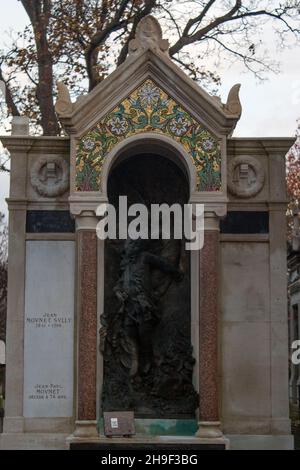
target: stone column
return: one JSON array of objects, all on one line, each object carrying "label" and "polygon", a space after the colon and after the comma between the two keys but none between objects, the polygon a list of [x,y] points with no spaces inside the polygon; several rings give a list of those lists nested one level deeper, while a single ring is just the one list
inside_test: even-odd
[{"label": "stone column", "polygon": [[25,242],[26,220],[26,204],[20,204],[9,201],[9,256],[8,279],[8,297],[7,314],[6,337],[6,385],[4,429],[4,433],[20,433],[24,431],[23,405],[24,360],[24,299],[26,246]]},{"label": "stone column", "polygon": [[[288,357],[291,350],[287,349],[288,336],[287,291],[287,281],[286,228],[286,184],[285,177],[286,173],[285,162],[285,156],[291,145],[290,139],[266,139],[261,142],[268,156],[268,166],[270,186],[269,191],[269,248],[270,290],[270,404],[270,434],[285,435],[287,439],[291,432],[291,425],[289,415],[289,398]],[[288,445],[293,443],[291,437]]]},{"label": "stone column", "polygon": [[26,239],[26,217],[27,205],[26,196],[28,153],[32,146],[32,142],[26,129],[16,131],[13,125],[13,137],[2,138],[3,145],[8,147],[11,157],[10,190],[9,199],[7,200],[9,211],[9,254],[8,277],[7,319],[6,332],[6,385],[4,429],[4,434],[24,432],[23,401],[24,366],[24,313],[25,291]]},{"label": "stone column", "polygon": [[76,414],[77,418],[74,436],[79,437],[88,437],[97,436],[96,422],[96,398],[97,382],[96,378],[97,372],[97,241],[96,228],[97,220],[93,211],[85,211],[76,217],[77,247],[77,264],[78,268],[77,273],[77,323],[77,407]]},{"label": "stone column", "polygon": [[200,438],[221,438],[223,435],[220,427],[219,414],[218,371],[218,324],[219,302],[219,219],[215,213],[205,213],[204,230],[204,245],[200,252],[200,274],[199,278],[200,284],[200,295],[199,360],[199,428],[196,435]]}]

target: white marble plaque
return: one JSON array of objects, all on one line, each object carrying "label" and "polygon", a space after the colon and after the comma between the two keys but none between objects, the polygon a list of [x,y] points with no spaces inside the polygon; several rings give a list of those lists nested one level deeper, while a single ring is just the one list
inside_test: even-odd
[{"label": "white marble plaque", "polygon": [[73,415],[73,380],[74,296],[75,264],[75,247],[73,241],[27,241],[26,246],[26,264],[24,338],[24,417],[69,417]]}]

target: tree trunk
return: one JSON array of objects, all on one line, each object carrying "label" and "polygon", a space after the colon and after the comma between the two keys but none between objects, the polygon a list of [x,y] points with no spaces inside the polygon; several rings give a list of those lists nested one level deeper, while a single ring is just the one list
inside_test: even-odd
[{"label": "tree trunk", "polygon": [[39,82],[36,93],[41,113],[41,124],[44,135],[58,135],[60,130],[54,107],[53,90],[53,65],[51,53],[47,39],[47,28],[49,23],[49,19],[51,7],[51,2],[48,0],[22,0],[22,3],[31,21],[34,33],[37,52],[38,72]]},{"label": "tree trunk", "polygon": [[85,57],[86,61],[87,72],[89,81],[89,93],[100,81],[100,79],[97,67],[98,59],[98,51],[99,50],[95,49],[93,50],[88,52]]},{"label": "tree trunk", "polygon": [[53,91],[53,67],[52,58],[48,46],[46,35],[46,29],[43,24],[39,24],[35,34],[36,38],[38,61],[38,69],[39,81],[36,93],[37,93],[37,98],[40,106],[41,116],[41,126],[42,126],[44,135],[59,135],[59,127],[54,108]]}]

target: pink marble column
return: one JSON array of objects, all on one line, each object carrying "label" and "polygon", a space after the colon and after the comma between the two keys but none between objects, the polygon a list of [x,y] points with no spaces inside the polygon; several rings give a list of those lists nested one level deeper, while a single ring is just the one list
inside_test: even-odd
[{"label": "pink marble column", "polygon": [[218,332],[219,286],[219,219],[212,215],[209,217],[205,216],[205,226],[204,245],[200,252],[200,284],[199,289],[200,293],[200,297],[199,358],[199,428],[196,436],[207,438],[221,437],[222,433],[220,429],[219,414],[218,373]]},{"label": "pink marble column", "polygon": [[94,226],[96,222],[92,217],[84,218],[79,217],[80,221],[77,220],[78,266],[78,278],[77,313],[78,317],[77,326],[77,342],[78,346],[77,365],[77,416],[76,427],[74,435],[79,436],[88,436],[97,434],[96,427],[96,398],[97,376],[97,235]]}]

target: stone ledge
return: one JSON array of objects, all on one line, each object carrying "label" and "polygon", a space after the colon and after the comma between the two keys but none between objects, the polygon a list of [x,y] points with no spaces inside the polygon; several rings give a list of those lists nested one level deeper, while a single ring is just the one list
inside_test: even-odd
[{"label": "stone ledge", "polygon": [[90,438],[78,438],[70,436],[67,440],[71,450],[86,450],[109,451],[118,451],[122,450],[135,451],[190,451],[213,450],[224,450],[229,449],[229,440],[225,438],[206,439],[202,438],[174,436],[144,437],[138,437],[126,438],[120,437],[112,438],[100,437],[92,439]]},{"label": "stone ledge", "polygon": [[229,449],[229,439],[230,441],[230,450],[294,450],[294,437],[291,435],[248,435],[236,434],[228,435],[221,442],[214,439],[203,439],[180,437],[177,438],[164,436],[153,438],[113,438],[115,439],[101,437],[92,439],[75,438],[66,434],[52,433],[4,433],[0,435],[0,450],[66,450],[70,448],[70,444],[83,450],[89,449],[98,450],[158,450],[192,450],[197,451],[209,449],[218,450]]},{"label": "stone ledge", "polygon": [[230,446],[231,450],[294,450],[294,437],[291,435],[244,435],[226,435],[230,440]]},{"label": "stone ledge", "polygon": [[68,447],[66,443],[67,434],[53,433],[4,433],[0,435],[0,450],[68,450]]}]

